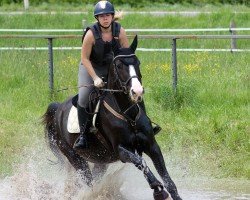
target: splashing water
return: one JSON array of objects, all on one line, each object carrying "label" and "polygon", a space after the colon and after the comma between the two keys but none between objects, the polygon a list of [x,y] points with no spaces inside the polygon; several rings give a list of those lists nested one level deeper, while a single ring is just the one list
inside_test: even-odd
[{"label": "splashing water", "polygon": [[91,200],[128,200],[132,199],[145,200],[152,200],[153,193],[147,184],[141,172],[130,164],[123,164],[118,162],[110,165],[102,180],[94,184],[93,188],[90,188],[84,184],[80,177],[69,163],[65,160],[65,168],[58,164],[53,166],[49,160],[54,155],[44,147],[39,150],[32,150],[25,153],[24,157],[28,157],[27,161],[15,167],[16,171],[13,176],[7,177],[0,181],[0,200],[30,200],[43,199],[60,200],[64,199],[71,200],[80,200],[84,199]]},{"label": "splashing water", "polygon": [[[49,161],[53,155],[47,148],[41,145],[39,150],[29,150],[24,157],[26,157],[24,162],[16,167],[16,172],[11,176],[0,180],[0,200],[86,200],[153,200],[153,192],[149,187],[141,172],[135,168],[132,164],[123,164],[119,162],[110,165],[102,180],[94,184],[93,188],[87,187],[81,180],[79,176],[67,161],[66,166],[62,168],[60,165],[52,165]],[[206,178],[178,178],[176,181],[175,175],[173,178],[183,199],[192,200],[223,200],[227,199],[238,200],[243,200],[250,199],[250,181],[230,180],[213,180]],[[156,173],[149,159],[147,162],[152,170]]]}]

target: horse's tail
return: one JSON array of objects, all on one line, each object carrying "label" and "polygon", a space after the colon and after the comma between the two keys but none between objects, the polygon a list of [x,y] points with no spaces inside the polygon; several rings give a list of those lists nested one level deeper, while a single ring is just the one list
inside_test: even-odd
[{"label": "horse's tail", "polygon": [[58,139],[59,141],[58,135],[56,131],[55,115],[59,106],[60,106],[60,103],[56,102],[52,102],[48,107],[47,110],[43,116],[42,117],[42,123],[44,124],[45,128],[45,137],[48,144],[54,155],[58,158],[58,162],[56,162],[50,161],[57,164],[58,163],[63,163],[63,159],[62,159],[58,145]]}]

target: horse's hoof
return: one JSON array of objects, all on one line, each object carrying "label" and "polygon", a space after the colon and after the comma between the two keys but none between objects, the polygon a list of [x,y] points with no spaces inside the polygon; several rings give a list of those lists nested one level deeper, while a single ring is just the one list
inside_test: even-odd
[{"label": "horse's hoof", "polygon": [[169,193],[168,193],[164,190],[162,189],[161,191],[157,190],[154,190],[153,197],[154,195],[154,200],[168,200],[169,199],[168,196],[169,198]]}]

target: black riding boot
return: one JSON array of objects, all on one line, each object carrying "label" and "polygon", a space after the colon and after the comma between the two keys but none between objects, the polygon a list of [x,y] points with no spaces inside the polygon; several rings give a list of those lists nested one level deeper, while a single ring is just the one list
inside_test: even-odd
[{"label": "black riding boot", "polygon": [[[154,135],[155,135],[161,131],[161,127],[157,124],[156,125],[153,121],[153,123],[151,122],[152,127],[153,129]],[[139,104],[146,114],[146,110],[145,106],[144,101],[141,101]]]},{"label": "black riding boot", "polygon": [[88,147],[87,141],[86,134],[89,129],[89,122],[88,124],[89,118],[89,113],[86,112],[86,109],[77,104],[78,117],[80,130],[80,135],[76,141],[73,147],[75,149],[84,149]]}]

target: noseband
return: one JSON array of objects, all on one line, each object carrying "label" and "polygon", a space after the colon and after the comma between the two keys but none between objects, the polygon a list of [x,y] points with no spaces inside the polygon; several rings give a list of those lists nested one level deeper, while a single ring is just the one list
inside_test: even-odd
[{"label": "noseband", "polygon": [[[119,75],[118,71],[117,67],[118,68],[116,63],[115,62],[117,59],[122,58],[128,58],[136,56],[134,55],[136,54],[132,54],[128,55],[120,55],[116,56],[113,60],[114,68],[115,80],[117,80],[119,84],[119,87],[123,89],[120,91],[126,94],[128,93],[127,88],[127,86],[131,79],[136,78],[140,79],[139,78],[137,75],[131,76],[125,81],[122,81]],[[129,66],[131,65],[128,63],[124,65]],[[122,61],[121,62],[124,64]]]}]

